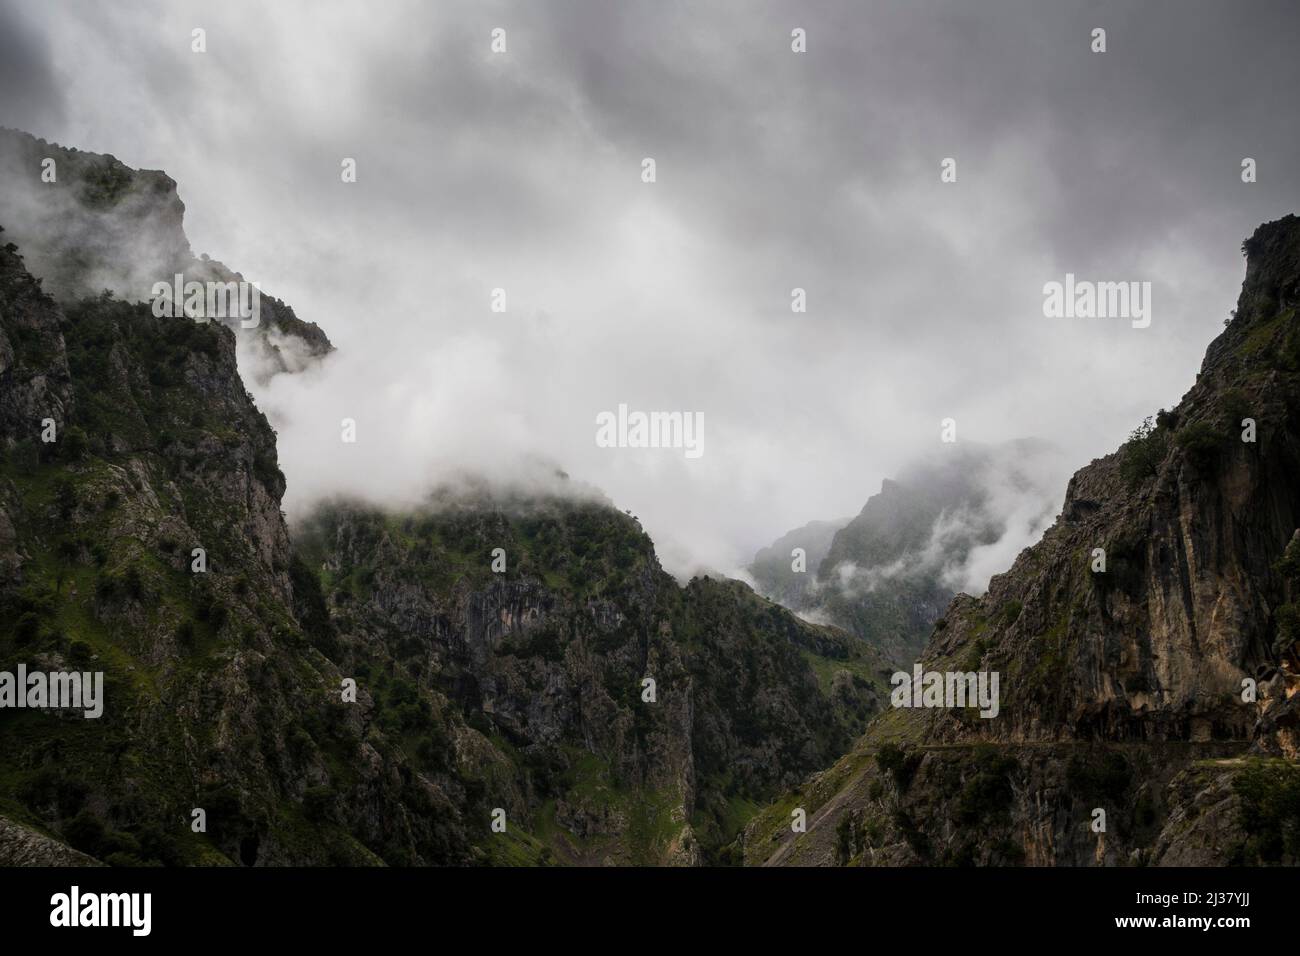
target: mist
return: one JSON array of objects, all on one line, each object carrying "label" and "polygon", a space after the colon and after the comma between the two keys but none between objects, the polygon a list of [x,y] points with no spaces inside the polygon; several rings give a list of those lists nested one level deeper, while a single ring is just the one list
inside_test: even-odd
[{"label": "mist", "polygon": [[[943,418],[955,419],[959,442],[1045,437],[1073,468],[1114,449],[1141,418],[1179,399],[1234,302],[1243,269],[1238,244],[1256,225],[1296,210],[1294,10],[1284,3],[1257,3],[1247,19],[1223,4],[992,4],[722,3],[697,8],[648,3],[274,4],[0,5],[6,64],[0,124],[168,174],[179,183],[190,245],[229,264],[326,330],[338,351],[289,375],[258,376],[255,352],[240,351],[246,382],[275,427],[291,519],[338,493],[401,506],[461,472],[545,488],[557,467],[639,517],[671,572],[737,571],[760,547],[813,518],[856,513],[884,479],[939,445]],[[943,573],[955,588],[979,590],[1049,523],[1064,495],[1064,483],[1035,495],[993,488],[1001,535]],[[1152,282],[1152,324],[1044,318],[1042,286],[1065,276]],[[596,417],[618,407],[703,414],[705,454],[693,460],[672,448],[598,448]],[[935,532],[934,559],[973,517],[954,511]],[[1089,52],[1090,29],[1108,28],[1109,52]],[[808,52],[791,52],[791,28],[807,30]],[[957,182],[940,183],[941,160],[957,159]],[[1258,182],[1240,181],[1245,156],[1258,160]],[[490,52],[492,29],[507,30],[507,53]],[[206,29],[207,52],[190,52],[193,28]],[[343,159],[356,159],[356,183],[340,180]],[[806,290],[807,312],[791,312],[793,289]],[[643,158],[656,159],[656,182],[641,181]],[[340,439],[343,419],[355,421],[355,443]],[[494,289],[505,290],[506,311],[492,311]]]}]

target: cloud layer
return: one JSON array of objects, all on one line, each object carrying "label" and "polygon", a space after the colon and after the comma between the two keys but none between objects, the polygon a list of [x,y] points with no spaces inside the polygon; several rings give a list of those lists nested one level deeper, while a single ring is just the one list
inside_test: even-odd
[{"label": "cloud layer", "polygon": [[[340,350],[318,373],[276,377],[256,398],[276,423],[294,512],[337,490],[403,500],[456,469],[517,477],[521,461],[553,461],[640,516],[671,569],[735,568],[784,531],[819,515],[851,513],[903,462],[939,441],[939,420],[955,417],[961,437],[993,441],[1038,434],[1062,446],[1078,465],[1115,447],[1141,417],[1177,400],[1236,298],[1243,236],[1300,205],[1294,4],[1124,3],[826,3],[592,2],[414,4],[146,3],[132,8],[61,2],[0,10],[0,123],[171,174],[180,184],[192,247],[220,258],[324,327]],[[1152,281],[1153,324],[1043,318],[1042,285],[1069,272],[1088,279]],[[595,416],[622,403],[638,409],[704,413],[706,455],[693,461],[670,449],[598,449]],[[991,552],[975,577],[1003,569],[1012,555]],[[1108,52],[1090,53],[1090,30],[1106,27]],[[358,421],[356,445],[338,441],[343,417]],[[957,183],[939,183],[942,158],[957,159]],[[793,287],[807,289],[808,313],[790,313]],[[790,52],[791,28],[807,30],[808,53]],[[357,183],[339,182],[342,158],[357,159]],[[1241,183],[1240,161],[1258,160],[1259,182]],[[490,53],[490,31],[505,28],[509,52]],[[656,158],[657,183],[640,182],[641,159]],[[207,53],[190,52],[192,28],[207,30]],[[489,310],[492,289],[507,290],[508,312]]]}]

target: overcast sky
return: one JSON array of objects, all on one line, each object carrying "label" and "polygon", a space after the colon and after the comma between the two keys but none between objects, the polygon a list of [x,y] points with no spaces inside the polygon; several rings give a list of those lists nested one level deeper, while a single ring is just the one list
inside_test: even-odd
[{"label": "overcast sky", "polygon": [[[341,352],[319,376],[279,379],[256,396],[277,424],[292,513],[335,489],[404,498],[455,466],[509,476],[528,455],[551,459],[641,517],[670,569],[735,568],[781,533],[808,520],[852,515],[906,459],[939,443],[941,418],[957,419],[959,441],[1041,436],[1065,447],[1072,469],[1114,449],[1142,417],[1179,400],[1235,301],[1244,266],[1238,245],[1257,225],[1300,207],[1296,3],[1012,3],[986,2],[808,3],[529,0],[519,3],[70,3],[0,3],[0,124],[167,173],[178,181],[192,247],[222,260],[324,327]],[[704,413],[704,454],[596,447],[595,415],[618,406]],[[1043,285],[1070,273],[1089,280],[1152,282],[1152,323],[1043,317]],[[340,445],[338,420],[357,418],[358,444]],[[808,313],[791,313],[791,288],[807,289]],[[357,183],[340,182],[341,158],[357,159]],[[507,289],[508,313],[488,310],[494,287]],[[192,28],[207,30],[207,53],[191,53]],[[957,182],[939,182],[943,158],[956,158]],[[1258,182],[1241,182],[1242,158],[1257,160]],[[657,182],[641,182],[642,158],[657,160]],[[1093,27],[1106,28],[1106,53],[1091,52]],[[507,53],[490,51],[492,29],[506,30]],[[807,53],[791,52],[793,28],[806,29]]]}]

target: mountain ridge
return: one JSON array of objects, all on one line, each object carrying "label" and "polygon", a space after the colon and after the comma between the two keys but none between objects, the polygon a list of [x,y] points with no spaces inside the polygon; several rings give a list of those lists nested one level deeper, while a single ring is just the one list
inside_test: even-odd
[{"label": "mountain ridge", "polygon": [[[831,623],[859,637],[900,667],[910,667],[921,651],[935,621],[965,582],[953,580],[980,550],[1027,532],[1056,510],[1057,497],[1044,495],[1047,477],[1059,469],[1059,449],[1042,439],[1021,439],[995,444],[965,442],[942,446],[942,450],[911,461],[895,478],[883,478],[880,491],[869,497],[857,515],[839,522],[814,522],[788,533],[758,553],[747,570],[761,593],[809,618]],[[1031,511],[1018,514],[990,491],[997,486],[1016,490]],[[793,547],[803,548],[804,571],[793,570]]]}]

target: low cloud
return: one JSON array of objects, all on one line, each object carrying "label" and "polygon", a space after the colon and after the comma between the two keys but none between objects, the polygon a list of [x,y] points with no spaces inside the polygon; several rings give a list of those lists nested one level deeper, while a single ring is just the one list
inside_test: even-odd
[{"label": "low cloud", "polygon": [[[765,544],[814,515],[854,513],[883,478],[938,441],[939,421],[955,416],[963,440],[1047,436],[1075,467],[1116,447],[1143,416],[1180,398],[1237,295],[1242,237],[1300,205],[1292,92],[1300,83],[1294,3],[1252,3],[1249,17],[1226,4],[961,2],[875,8],[834,0],[696,5],[496,2],[360,5],[149,2],[130,7],[53,1],[26,9],[4,49],[44,93],[30,102],[0,96],[0,123],[167,173],[180,182],[189,239],[322,326],[340,351],[316,369],[250,386],[277,426],[291,514],[339,491],[400,504],[461,469],[508,481],[531,461],[553,462],[639,515],[671,571],[736,570]],[[1152,326],[1043,317],[1042,284],[1065,274],[1152,282]],[[618,406],[704,414],[707,453],[689,462],[676,450],[597,448],[594,416]],[[944,575],[973,588],[1036,532],[1036,505],[998,505],[1006,530]],[[1111,52],[1089,53],[1090,29],[1106,20]],[[509,54],[492,55],[488,35],[498,25],[509,32]],[[1241,157],[1258,159],[1259,182],[1240,183]],[[207,28],[208,53],[190,53],[190,30]],[[789,51],[794,24],[807,29],[808,53]],[[957,182],[938,182],[943,158],[957,158]],[[357,443],[340,443],[341,419],[357,421]],[[657,183],[639,180],[645,156],[657,159]],[[357,182],[339,181],[344,157],[357,159]],[[793,288],[806,289],[808,312],[790,312]],[[508,312],[490,312],[490,293],[505,288]]]}]

